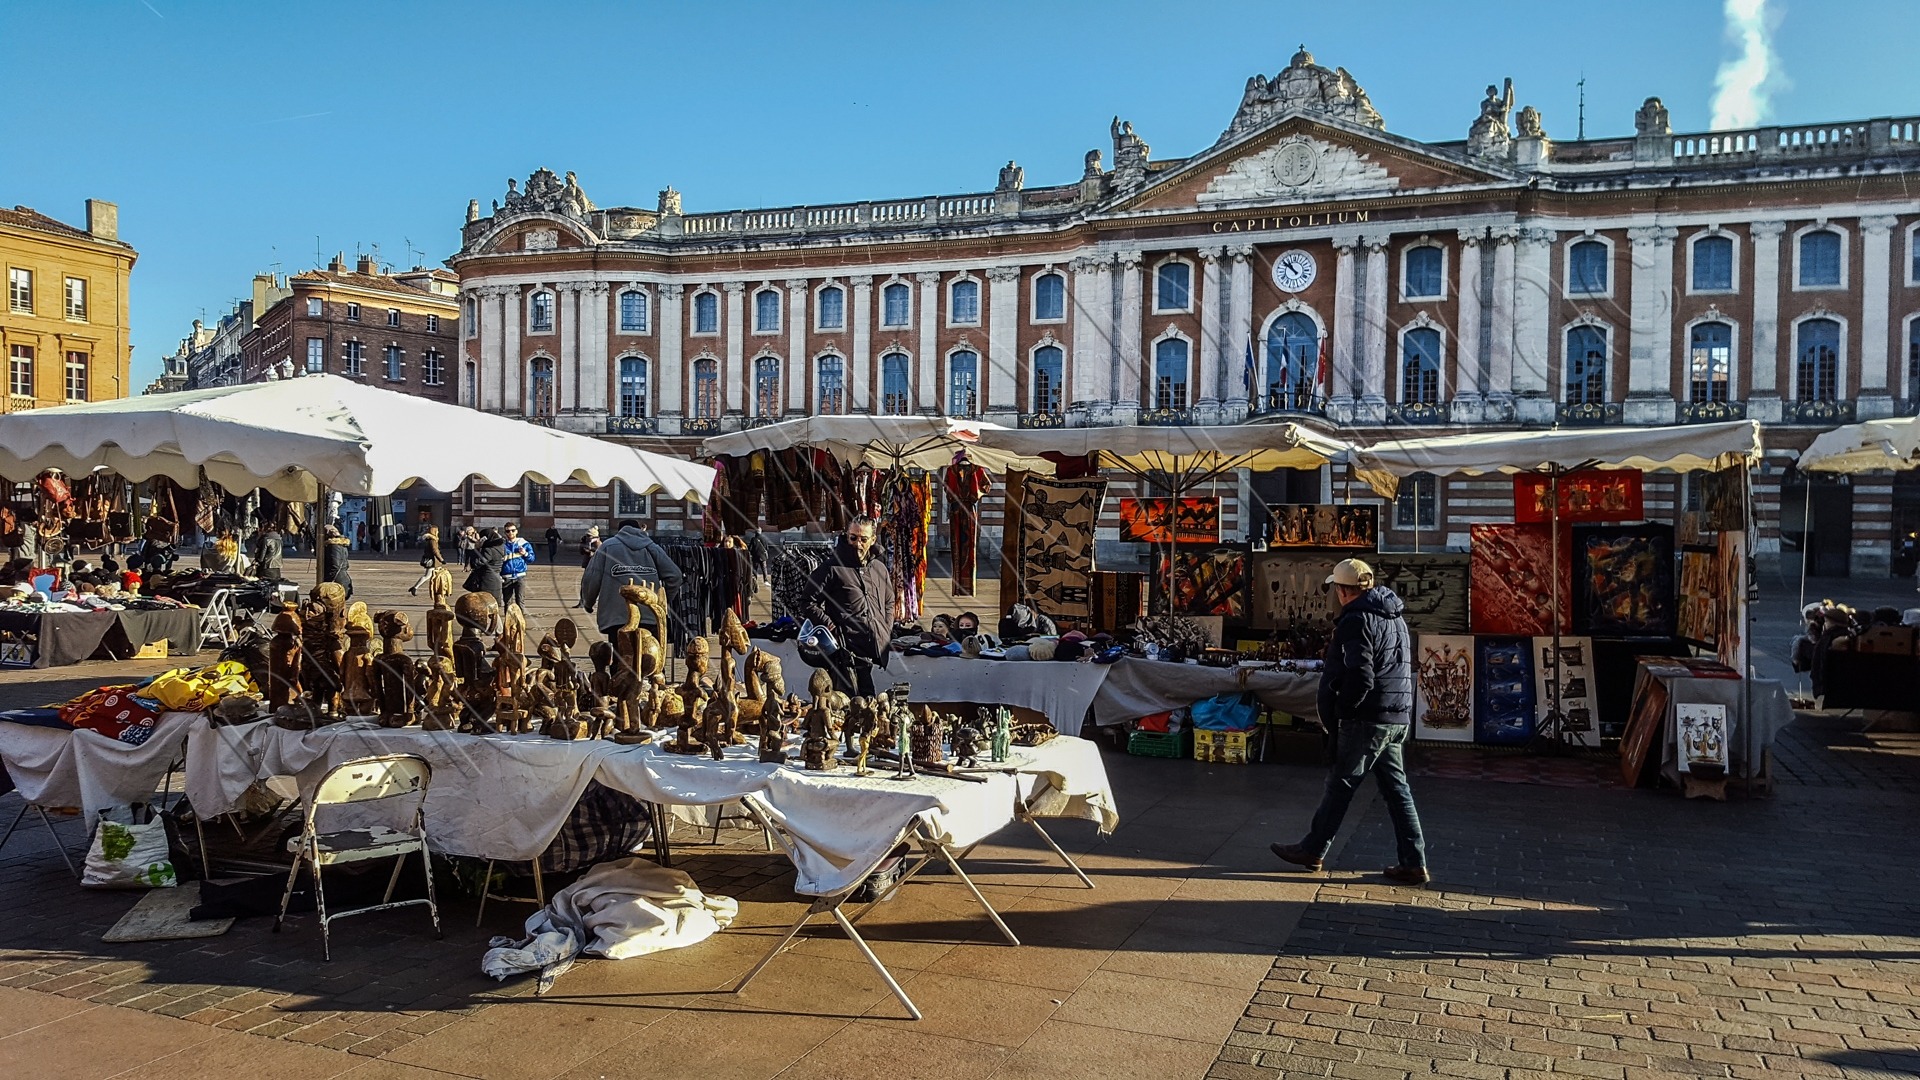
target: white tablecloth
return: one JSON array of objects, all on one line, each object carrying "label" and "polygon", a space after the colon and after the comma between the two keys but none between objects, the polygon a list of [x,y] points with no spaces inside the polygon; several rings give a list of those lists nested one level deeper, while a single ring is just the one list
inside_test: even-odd
[{"label": "white tablecloth", "polygon": [[1107,831],[1117,823],[1114,799],[1097,748],[1078,739],[1060,738],[1040,748],[1016,748],[1015,773],[990,774],[984,784],[926,775],[910,782],[853,775],[850,766],[829,774],[759,763],[752,747],[731,748],[725,761],[603,741],[558,741],[539,736],[477,736],[342,723],[312,732],[291,732],[263,723],[237,728],[197,728],[188,747],[187,789],[195,807],[210,815],[228,811],[255,779],[291,774],[309,791],[329,767],[351,758],[382,753],[418,753],[435,767],[425,815],[435,849],[466,856],[522,861],[537,858],[558,832],[591,779],[646,801],[674,805],[711,805],[753,797],[786,827],[796,843],[797,891],[830,896],[856,883],[918,818],[937,836],[960,847],[972,843],[1011,823],[1023,802],[1040,815],[1095,819]]},{"label": "white tablecloth", "polygon": [[163,713],[147,741],[135,746],[88,729],[62,729],[0,722],[0,757],[19,792],[27,801],[45,806],[80,807],[90,823],[99,811],[151,800],[171,764],[179,758],[182,743],[191,727],[204,720],[200,713]]},{"label": "white tablecloth", "polygon": [[[1044,714],[1063,735],[1078,736],[1088,710],[1108,678],[1109,665],[1076,662],[980,660],[957,657],[932,657],[891,654],[887,668],[874,670],[875,691],[880,693],[897,681],[911,682],[911,702],[971,702],[1025,707]],[[800,690],[813,670],[800,660],[797,647],[790,642],[755,641],[754,645],[779,657],[789,689]]]},{"label": "white tablecloth", "polygon": [[1095,723],[1102,725],[1118,724],[1144,716],[1175,709],[1218,694],[1252,690],[1264,704],[1292,715],[1316,719],[1319,673],[1291,673],[1247,667],[1232,669],[1131,658],[1109,665],[1111,671],[1093,702]]},{"label": "white tablecloth", "polygon": [[[1793,711],[1781,684],[1776,680],[1751,679],[1749,688],[1742,680],[1690,677],[1682,673],[1663,676],[1670,694],[1659,737],[1661,745],[1657,755],[1662,775],[1677,786],[1680,778],[1676,706],[1683,704],[1720,704],[1727,708],[1730,776],[1749,779],[1760,775],[1765,753],[1774,743],[1777,731],[1793,721]],[[1752,712],[1746,708],[1750,689]]]}]

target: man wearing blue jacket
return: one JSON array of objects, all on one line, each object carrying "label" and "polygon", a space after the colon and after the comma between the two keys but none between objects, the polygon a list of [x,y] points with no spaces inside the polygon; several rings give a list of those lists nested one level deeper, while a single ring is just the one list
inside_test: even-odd
[{"label": "man wearing blue jacket", "polygon": [[1405,770],[1404,749],[1410,735],[1414,694],[1411,639],[1403,601],[1389,589],[1375,585],[1374,570],[1358,558],[1339,562],[1325,583],[1332,587],[1341,606],[1325,659],[1318,704],[1321,720],[1333,736],[1330,771],[1323,797],[1306,837],[1299,844],[1269,846],[1279,859],[1318,872],[1354,794],[1369,773],[1373,775],[1392,819],[1398,848],[1398,863],[1382,872],[1390,883],[1421,886],[1429,881],[1422,830]]},{"label": "man wearing blue jacket", "polygon": [[533,547],[530,542],[520,536],[517,524],[509,522],[505,527],[504,557],[501,572],[503,586],[502,593],[502,608],[518,603],[524,608],[523,583],[530,564],[536,561]]}]

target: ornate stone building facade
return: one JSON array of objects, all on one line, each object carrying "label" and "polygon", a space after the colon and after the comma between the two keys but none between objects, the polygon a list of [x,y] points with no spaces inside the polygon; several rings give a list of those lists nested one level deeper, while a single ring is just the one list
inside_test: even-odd
[{"label": "ornate stone building facade", "polygon": [[[951,413],[1013,425],[1220,424],[1299,416],[1370,435],[1489,427],[1681,423],[1747,416],[1764,421],[1770,461],[1756,476],[1765,552],[1815,536],[1817,571],[1884,569],[1907,502],[1904,485],[1867,481],[1840,500],[1823,488],[1810,524],[1788,462],[1823,424],[1914,411],[1920,375],[1920,117],[1888,118],[1697,134],[1674,133],[1658,98],[1637,111],[1633,136],[1556,142],[1532,106],[1515,113],[1513,86],[1489,87],[1461,142],[1425,143],[1397,136],[1349,72],[1320,66],[1303,48],[1275,77],[1254,76],[1219,141],[1192,157],[1158,160],[1130,123],[1114,119],[1108,148],[1087,152],[1079,182],[1033,189],[1010,161],[991,192],[886,201],[688,214],[670,187],[652,208],[596,208],[573,177],[539,170],[489,210],[470,202],[457,269],[463,310],[458,401],[598,435],[688,437],[809,413]],[[1506,518],[1511,500],[1498,481],[1438,478],[1418,482],[1384,518],[1390,546],[1462,546],[1468,522]],[[1245,477],[1227,495],[1227,521],[1263,500],[1345,497],[1339,469],[1327,477]],[[1649,478],[1652,512],[1669,515],[1695,496],[1689,481]]]}]

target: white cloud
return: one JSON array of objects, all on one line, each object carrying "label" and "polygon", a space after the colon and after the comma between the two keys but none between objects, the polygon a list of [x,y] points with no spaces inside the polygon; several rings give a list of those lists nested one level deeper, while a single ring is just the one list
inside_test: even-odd
[{"label": "white cloud", "polygon": [[1724,0],[1726,35],[1739,49],[1738,55],[1722,63],[1716,75],[1716,90],[1712,103],[1712,128],[1716,130],[1757,126],[1767,117],[1770,107],[1770,92],[1783,82],[1771,43],[1772,33],[1778,23],[1777,12],[1769,12],[1767,0]]}]

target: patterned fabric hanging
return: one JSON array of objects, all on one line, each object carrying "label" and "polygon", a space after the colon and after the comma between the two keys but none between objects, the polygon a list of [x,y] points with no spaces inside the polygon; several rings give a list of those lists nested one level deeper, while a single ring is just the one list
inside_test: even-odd
[{"label": "patterned fabric hanging", "polygon": [[975,596],[978,528],[978,504],[991,486],[986,470],[961,458],[945,470],[945,486],[949,504],[953,592],[955,596]]},{"label": "patterned fabric hanging", "polygon": [[889,474],[885,480],[886,509],[881,520],[883,535],[889,547],[889,569],[895,592],[895,621],[919,619],[925,589],[927,552],[932,506],[932,484],[930,474],[911,478],[902,471]]}]

